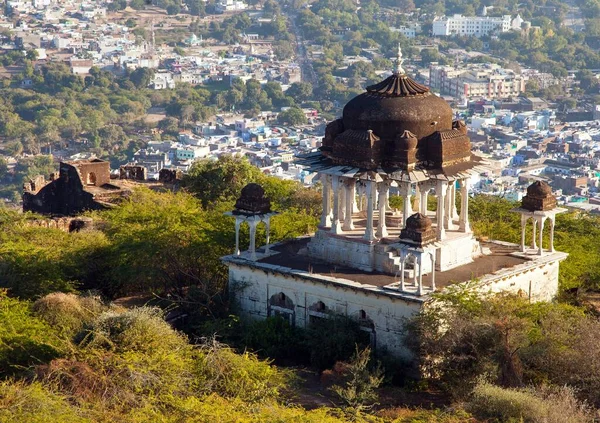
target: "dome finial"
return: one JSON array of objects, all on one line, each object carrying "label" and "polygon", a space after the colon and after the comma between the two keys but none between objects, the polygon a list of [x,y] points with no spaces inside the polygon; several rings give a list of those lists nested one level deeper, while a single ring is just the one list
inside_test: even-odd
[{"label": "dome finial", "polygon": [[404,74],[405,70],[403,69],[402,64],[404,61],[400,44],[398,44],[397,60],[396,62],[395,73],[398,74]]}]

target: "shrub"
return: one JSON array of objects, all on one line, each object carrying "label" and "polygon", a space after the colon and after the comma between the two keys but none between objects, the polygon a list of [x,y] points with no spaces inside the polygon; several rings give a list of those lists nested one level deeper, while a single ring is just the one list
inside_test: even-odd
[{"label": "shrub", "polygon": [[7,422],[48,423],[60,422],[63,423],[88,423],[93,421],[80,416],[75,407],[72,407],[66,399],[49,391],[39,383],[26,384],[23,382],[2,381],[0,384],[0,421]]},{"label": "shrub", "polygon": [[94,348],[112,349],[119,352],[134,351],[151,354],[184,350],[190,350],[187,338],[174,330],[164,321],[162,309],[149,307],[138,307],[121,312],[109,311],[103,313],[96,318],[89,327],[83,330],[78,337],[82,345]]},{"label": "shrub", "polygon": [[496,419],[503,422],[508,421],[523,421],[527,423],[583,423],[592,421],[586,409],[585,405],[578,402],[570,388],[566,387],[547,392],[531,389],[510,389],[498,387],[485,382],[479,382],[474,390],[470,401],[466,404],[466,408],[478,417],[486,419]]},{"label": "shrub", "polygon": [[0,290],[0,375],[10,375],[26,369],[34,365],[48,362],[66,352],[69,345],[58,336],[58,332],[49,324],[31,314],[30,303],[7,297],[5,292]]},{"label": "shrub", "polygon": [[369,364],[371,356],[371,351],[368,347],[360,351],[357,346],[355,353],[350,362],[343,366],[343,374],[345,381],[344,386],[336,385],[332,386],[331,390],[336,393],[341,400],[349,407],[359,412],[370,407],[379,398],[376,389],[380,386],[384,379],[383,372],[379,365],[370,368]]},{"label": "shrub", "polygon": [[244,401],[254,402],[277,398],[290,379],[291,375],[273,366],[268,362],[259,360],[256,355],[248,352],[237,354],[230,348],[213,339],[209,339],[200,347],[197,355],[196,372],[198,379],[199,388],[206,393],[215,393],[228,398],[238,398]]},{"label": "shrub", "polygon": [[300,362],[305,361],[307,356],[304,348],[303,341],[304,333],[299,329],[292,327],[287,320],[280,317],[269,317],[268,319],[253,322],[248,324],[244,333],[243,344],[254,351],[262,357],[268,357],[277,361],[282,360],[290,359]]},{"label": "shrub", "polygon": [[57,292],[45,296],[39,299],[34,303],[33,308],[35,314],[63,333],[72,336],[82,329],[85,324],[91,323],[91,320],[106,309],[99,298],[94,296],[80,296]]},{"label": "shrub", "polygon": [[370,342],[369,334],[361,330],[358,323],[347,317],[341,316],[331,316],[330,318],[324,319],[319,319],[311,324],[307,330],[305,341],[305,350],[309,351],[310,361],[311,365],[320,370],[324,370],[333,366],[335,362],[347,360],[351,357],[355,350],[356,345],[363,347],[368,346]]}]

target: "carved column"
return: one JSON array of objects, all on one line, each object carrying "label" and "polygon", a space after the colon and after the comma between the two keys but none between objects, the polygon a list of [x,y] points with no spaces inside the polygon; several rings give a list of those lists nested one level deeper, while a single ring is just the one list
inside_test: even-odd
[{"label": "carved column", "polygon": [[421,192],[420,185],[417,183],[415,187],[415,203],[414,208],[417,212],[421,212]]},{"label": "carved column", "polygon": [[331,227],[331,176],[327,175],[323,175],[323,199],[322,203],[323,209],[320,224],[320,226],[325,227]]},{"label": "carved column", "polygon": [[378,204],[379,208],[379,215],[377,231],[376,236],[379,238],[387,237],[388,235],[386,224],[386,209],[388,193],[389,185],[385,182],[381,182],[383,183],[378,184],[379,200]]},{"label": "carved column", "polygon": [[249,250],[251,258],[251,260],[256,260],[256,244],[255,246],[256,235],[257,221],[253,219],[255,218],[249,218],[251,219],[247,221],[249,225],[250,231],[250,243]]},{"label": "carved column", "polygon": [[536,238],[537,220],[534,216],[533,221],[533,228],[532,245],[532,249],[536,250],[537,249]]},{"label": "carved column", "polygon": [[347,179],[345,185],[345,192],[346,206],[344,223],[342,229],[346,231],[354,230],[353,218],[352,215],[354,207],[355,201],[355,187],[356,181],[353,179]]},{"label": "carved column", "polygon": [[452,195],[452,186],[450,182],[446,189],[446,194],[444,204],[444,227],[447,231],[453,229],[452,224],[452,207],[451,203]]},{"label": "carved column", "polygon": [[431,288],[434,293],[436,291],[435,278],[435,272],[436,264],[435,251],[430,253],[432,264],[432,273]]},{"label": "carved column", "polygon": [[373,241],[376,239],[374,234],[373,227],[374,203],[374,194],[375,188],[373,185],[376,183],[372,181],[366,181],[366,192],[367,214],[366,227],[365,231],[364,238],[369,241]]},{"label": "carved column", "polygon": [[426,216],[427,215],[428,199],[428,195],[429,189],[422,188],[421,194],[420,207],[420,213]]},{"label": "carved column", "polygon": [[270,234],[270,216],[267,216],[264,221],[266,228],[266,239],[265,254],[269,254]]},{"label": "carved column", "polygon": [[468,179],[466,178],[460,181],[461,193],[461,215],[459,225],[460,231],[467,233],[471,231],[469,220],[468,201],[469,203],[468,186]]},{"label": "carved column", "polygon": [[520,250],[521,252],[525,252],[525,245],[526,231],[526,227],[528,219],[528,216],[522,213],[521,218],[521,241]]},{"label": "carved column", "polygon": [[451,206],[452,213],[451,220],[458,220],[459,216],[456,204],[456,181],[451,182],[452,187],[452,191]]},{"label": "carved column", "polygon": [[339,196],[339,207],[338,218],[340,222],[344,222],[345,218],[346,210],[346,195],[345,178],[340,177],[339,180],[339,186],[338,190]]},{"label": "carved column", "polygon": [[401,250],[400,259],[400,268],[401,278],[400,289],[401,291],[405,291],[405,274],[404,276],[405,269],[405,265],[406,255],[404,250]]},{"label": "carved column", "polygon": [[422,254],[418,254],[418,262],[419,272],[418,276],[417,295],[419,295],[419,296],[423,295],[423,284],[422,259]]},{"label": "carved column", "polygon": [[539,240],[539,244],[538,255],[543,255],[543,232],[545,220],[546,218],[541,216],[540,221]]},{"label": "carved column", "polygon": [[235,217],[235,243],[236,241],[235,248],[235,255],[240,255],[239,242],[239,233],[241,224],[241,220],[239,217]]},{"label": "carved column", "polygon": [[444,226],[445,218],[445,196],[447,185],[446,181],[437,181],[436,191],[437,199],[437,240],[440,241],[445,239],[446,235]]},{"label": "carved column", "polygon": [[400,194],[403,196],[403,226],[405,229],[407,220],[412,214],[412,211],[410,205],[410,185],[408,184],[403,184],[401,188]]},{"label": "carved column", "polygon": [[335,234],[341,234],[342,232],[341,226],[339,218],[340,207],[340,203],[339,199],[340,195],[340,181],[338,177],[334,176],[332,179],[333,199],[333,215],[331,227],[331,232]]},{"label": "carved column", "polygon": [[554,245],[554,237],[555,221],[556,217],[555,216],[551,216],[553,217],[550,217],[550,252],[555,252]]}]

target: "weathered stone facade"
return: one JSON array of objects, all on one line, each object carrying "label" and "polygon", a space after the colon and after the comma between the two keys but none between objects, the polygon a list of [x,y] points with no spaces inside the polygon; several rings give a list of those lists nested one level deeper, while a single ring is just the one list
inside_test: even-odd
[{"label": "weathered stone facade", "polygon": [[97,210],[105,207],[104,201],[109,197],[122,194],[120,188],[110,184],[110,171],[109,162],[96,159],[60,163],[58,176],[53,176],[47,184],[43,177],[38,177],[24,185],[23,202],[23,210],[49,215],[66,216],[76,215],[86,210]]}]

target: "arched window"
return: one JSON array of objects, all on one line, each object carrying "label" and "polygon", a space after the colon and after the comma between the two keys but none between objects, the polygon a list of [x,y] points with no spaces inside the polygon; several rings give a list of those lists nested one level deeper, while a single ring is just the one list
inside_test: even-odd
[{"label": "arched window", "polygon": [[89,174],[88,172],[86,184],[89,185],[96,185],[96,176],[94,172],[90,172]]},{"label": "arched window", "polygon": [[295,326],[295,306],[292,300],[282,292],[270,296],[267,313],[269,317],[274,316],[278,316],[283,318],[287,320],[290,325]]}]

